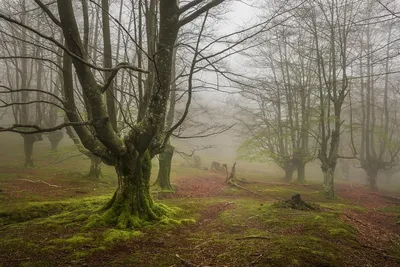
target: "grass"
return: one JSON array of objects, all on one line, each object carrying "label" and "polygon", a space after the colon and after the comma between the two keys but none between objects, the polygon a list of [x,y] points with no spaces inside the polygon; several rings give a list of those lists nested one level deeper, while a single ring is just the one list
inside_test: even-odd
[{"label": "grass", "polygon": [[[47,155],[47,148],[40,144],[34,155],[42,155],[36,161],[38,167],[30,170],[21,169],[20,163],[14,163],[22,158],[22,153],[16,153],[0,161],[0,188],[8,193],[0,193],[0,266],[54,266],[54,261],[61,266],[80,266],[84,265],[111,266],[179,266],[180,261],[175,254],[194,264],[221,266],[316,266],[337,266],[354,265],[363,256],[358,254],[362,249],[357,241],[358,231],[342,219],[342,213],[351,210],[362,214],[367,209],[341,198],[326,201],[320,193],[321,187],[318,183],[307,186],[272,184],[278,182],[277,177],[254,171],[239,174],[248,180],[260,182],[247,184],[243,186],[266,197],[260,198],[235,187],[225,187],[216,197],[194,197],[182,196],[157,199],[159,194],[154,194],[155,201],[170,208],[172,216],[136,229],[124,230],[105,227],[86,228],[87,222],[111,197],[116,187],[116,179],[113,168],[104,166],[105,178],[98,182],[82,178],[88,169],[89,161],[79,157],[57,164],[48,164],[50,158],[56,155]],[[179,161],[173,163],[172,182],[182,185],[193,180],[200,181],[209,172],[202,170],[181,166]],[[321,211],[302,211],[283,208],[273,204],[277,200],[287,199],[299,192],[304,200],[321,206]],[[20,181],[14,184],[16,179],[42,180],[62,187],[51,187],[43,184]],[[400,207],[387,207],[380,211],[397,214],[400,221]],[[390,255],[399,257],[400,247],[396,245],[387,250]],[[157,164],[153,164],[152,177],[153,181],[157,173]],[[373,266],[374,256],[364,261]],[[6,144],[10,150],[14,148],[12,144]]]}]

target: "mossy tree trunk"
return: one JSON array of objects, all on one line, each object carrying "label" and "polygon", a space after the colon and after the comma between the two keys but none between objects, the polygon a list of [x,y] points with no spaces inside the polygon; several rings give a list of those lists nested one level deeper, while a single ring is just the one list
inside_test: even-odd
[{"label": "mossy tree trunk", "polygon": [[23,136],[24,140],[24,147],[25,163],[25,167],[27,168],[31,168],[35,167],[32,157],[33,153],[33,147],[35,140],[35,135],[25,135]]},{"label": "mossy tree trunk", "polygon": [[302,162],[299,162],[297,165],[297,182],[300,183],[305,183],[305,169],[306,163]]},{"label": "mossy tree trunk", "polygon": [[119,186],[111,200],[106,207],[106,211],[103,215],[100,220],[101,223],[110,224],[122,229],[127,228],[139,227],[146,221],[150,221],[159,219],[164,214],[164,210],[153,202],[150,192],[151,159],[147,150],[143,155],[136,151],[136,152],[119,158],[115,168],[119,178]]},{"label": "mossy tree trunk", "polygon": [[334,183],[334,178],[335,166],[331,166],[327,168],[322,168],[324,179],[324,185],[323,183],[324,190],[324,194],[325,198],[329,199],[333,199],[335,198]]},{"label": "mossy tree trunk", "polygon": [[90,156],[91,163],[90,170],[88,174],[86,176],[87,178],[91,178],[97,180],[103,177],[101,166],[102,166],[102,162],[100,158],[93,155]]},{"label": "mossy tree trunk", "polygon": [[165,191],[173,190],[170,180],[171,167],[174,150],[173,146],[169,144],[170,145],[167,145],[163,153],[159,154],[159,169],[156,183],[154,184],[157,186],[162,190],[167,190]]}]

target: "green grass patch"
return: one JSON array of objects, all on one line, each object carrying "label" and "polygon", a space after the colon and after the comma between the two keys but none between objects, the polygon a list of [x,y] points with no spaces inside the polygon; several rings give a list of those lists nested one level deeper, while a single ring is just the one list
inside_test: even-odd
[{"label": "green grass patch", "polygon": [[110,229],[106,231],[105,231],[103,235],[104,237],[104,242],[109,243],[114,243],[119,242],[126,241],[133,238],[138,237],[142,235],[142,232],[138,231],[119,230],[117,229]]},{"label": "green grass patch", "polygon": [[97,197],[77,199],[71,199],[62,201],[42,202],[27,202],[18,204],[18,205],[5,208],[3,207],[0,212],[0,225],[4,225],[29,221],[34,219],[45,218],[41,223],[66,223],[70,221],[77,221],[86,219],[88,214],[94,212],[107,202],[110,197]]},{"label": "green grass patch", "polygon": [[78,234],[66,239],[55,239],[51,242],[56,243],[63,243],[71,245],[75,245],[87,243],[93,241],[93,238],[89,237],[87,237],[87,234]]}]

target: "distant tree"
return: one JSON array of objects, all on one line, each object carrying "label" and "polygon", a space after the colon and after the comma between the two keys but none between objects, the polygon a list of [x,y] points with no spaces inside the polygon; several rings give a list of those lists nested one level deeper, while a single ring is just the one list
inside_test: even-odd
[{"label": "distant tree", "polygon": [[315,144],[312,144],[311,132],[316,125],[313,121],[315,101],[313,96],[315,92],[315,83],[314,50],[308,48],[313,47],[313,41],[308,34],[295,28],[299,22],[295,15],[301,13],[301,7],[290,10],[286,16],[279,19],[285,22],[273,30],[262,36],[263,40],[262,45],[256,46],[253,52],[247,53],[248,57],[255,60],[255,67],[258,74],[250,85],[242,87],[241,96],[248,101],[239,104],[239,118],[244,126],[244,135],[247,140],[242,145],[239,150],[240,154],[245,157],[260,160],[272,159],[285,173],[284,180],[288,182],[292,180],[293,173],[297,170],[297,181],[301,183],[305,182],[305,164],[314,159]]},{"label": "distant tree", "polygon": [[368,1],[365,7],[363,15],[369,22],[366,26],[360,29],[359,42],[359,58],[357,67],[361,78],[360,79],[357,101],[357,104],[352,107],[359,110],[356,121],[360,126],[359,130],[360,132],[359,136],[356,140],[359,155],[358,159],[363,170],[365,170],[370,189],[377,190],[377,180],[379,172],[393,168],[398,162],[398,158],[400,150],[400,143],[398,114],[399,106],[395,85],[395,81],[390,74],[394,51],[395,42],[393,44],[394,27],[396,20],[392,17],[386,22],[380,22],[379,16],[386,11],[380,4],[374,1]]}]

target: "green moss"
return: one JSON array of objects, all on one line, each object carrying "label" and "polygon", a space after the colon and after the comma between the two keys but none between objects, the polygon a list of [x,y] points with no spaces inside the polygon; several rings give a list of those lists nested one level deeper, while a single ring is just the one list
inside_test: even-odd
[{"label": "green moss", "polygon": [[123,199],[117,199],[112,206],[101,215],[97,214],[90,216],[86,225],[85,229],[90,229],[96,227],[106,227],[111,225],[118,229],[122,230],[127,229],[136,229],[153,224],[157,224],[158,223],[166,225],[177,224],[183,224],[192,222],[194,220],[184,219],[174,219],[178,216],[182,213],[182,209],[177,207],[168,206],[164,204],[158,203],[152,203],[152,212],[159,218],[153,221],[149,221],[146,217],[143,218],[138,215],[133,215],[130,209],[129,203],[121,201]]},{"label": "green moss", "polygon": [[342,228],[331,228],[333,229],[328,229],[329,232],[332,237],[351,237],[351,233],[346,229]]},{"label": "green moss", "polygon": [[44,247],[40,250],[45,252],[55,250],[58,248],[54,245],[49,245]]},{"label": "green moss", "polygon": [[103,205],[107,198],[103,196],[104,197],[96,197],[49,202],[33,202],[23,203],[18,206],[10,207],[0,212],[0,224],[6,225],[8,224],[24,222],[40,218],[47,218],[40,223],[66,223],[68,222],[85,220],[88,216],[88,214],[95,212],[97,210]]},{"label": "green moss", "polygon": [[74,245],[80,244],[87,243],[93,240],[93,238],[88,237],[83,234],[78,234],[71,237],[72,238],[64,239],[55,239],[54,238],[53,243],[63,243],[67,244]]},{"label": "green moss", "polygon": [[104,237],[104,241],[108,243],[113,243],[122,241],[126,241],[133,238],[138,237],[142,235],[142,232],[138,231],[130,231],[114,229],[110,229],[106,231],[103,236]]},{"label": "green moss", "polygon": [[159,224],[165,226],[183,225],[185,225],[192,224],[196,222],[194,219],[173,219],[168,217],[164,217],[164,218],[160,220]]},{"label": "green moss", "polygon": [[97,252],[104,251],[106,250],[106,247],[104,246],[98,246],[100,247],[92,248],[90,250],[91,253]]},{"label": "green moss", "polygon": [[74,253],[74,255],[76,258],[80,258],[85,257],[88,255],[89,255],[89,253],[85,251],[78,251]]}]

